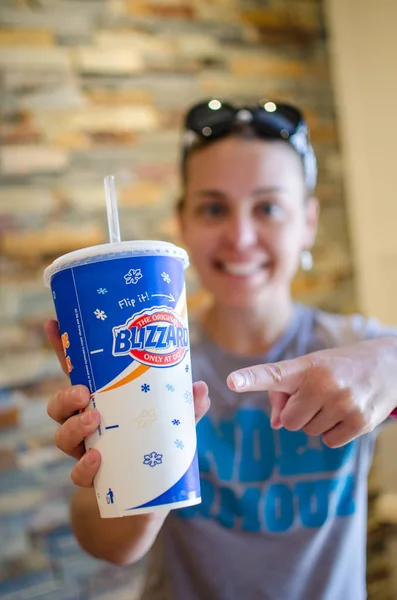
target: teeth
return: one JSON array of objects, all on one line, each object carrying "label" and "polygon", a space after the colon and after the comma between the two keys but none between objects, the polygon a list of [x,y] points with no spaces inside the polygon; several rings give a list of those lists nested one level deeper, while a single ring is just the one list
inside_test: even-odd
[{"label": "teeth", "polygon": [[248,276],[253,274],[258,271],[259,267],[257,263],[222,263],[223,270],[232,275],[239,276]]}]

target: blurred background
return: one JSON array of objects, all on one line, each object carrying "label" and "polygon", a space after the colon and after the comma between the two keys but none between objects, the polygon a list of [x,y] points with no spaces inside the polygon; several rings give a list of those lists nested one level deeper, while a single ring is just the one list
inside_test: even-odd
[{"label": "blurred background", "polygon": [[[199,99],[214,97],[248,103],[263,98],[295,102],[305,109],[319,163],[318,195],[322,209],[320,229],[314,252],[314,267],[310,274],[299,274],[293,286],[296,299],[338,312],[360,311],[396,326],[397,251],[394,173],[397,105],[396,40],[397,4],[394,0],[102,0],[0,0],[0,233],[0,361],[0,599],[89,600],[136,599],[144,567],[116,568],[87,556],[78,547],[68,526],[68,499],[73,488],[69,476],[72,463],[53,446],[54,426],[46,414],[47,399],[65,380],[47,344],[42,325],[53,313],[51,295],[43,286],[42,271],[54,258],[68,251],[107,241],[103,177],[112,172],[116,177],[123,239],[162,239],[179,243],[172,210],[178,195],[178,161],[179,129],[185,108]],[[391,426],[382,434],[371,475],[368,529],[368,587],[370,600],[390,600],[396,597],[397,499],[396,429]],[[191,321],[206,301],[190,268],[188,285]]]}]

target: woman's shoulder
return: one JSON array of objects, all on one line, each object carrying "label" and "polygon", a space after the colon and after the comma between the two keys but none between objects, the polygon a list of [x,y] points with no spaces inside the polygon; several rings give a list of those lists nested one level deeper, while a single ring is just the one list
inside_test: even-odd
[{"label": "woman's shoulder", "polygon": [[359,313],[345,314],[340,314],[327,312],[320,309],[313,309],[313,332],[314,336],[323,340],[326,347],[334,347],[346,345],[361,341],[383,337],[388,337],[397,336],[397,327],[386,326],[375,318],[369,318]]}]

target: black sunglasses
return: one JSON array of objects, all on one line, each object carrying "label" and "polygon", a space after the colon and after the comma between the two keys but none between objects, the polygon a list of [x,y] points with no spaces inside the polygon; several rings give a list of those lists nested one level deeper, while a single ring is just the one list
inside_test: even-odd
[{"label": "black sunglasses", "polygon": [[315,187],[317,172],[315,154],[310,143],[308,127],[301,112],[296,107],[286,104],[266,101],[250,107],[236,107],[229,103],[224,103],[216,99],[200,103],[191,108],[185,117],[185,130],[183,141],[184,158],[192,147],[200,140],[214,140],[231,134],[238,124],[247,125],[253,129],[257,135],[266,139],[280,139],[289,142],[303,159],[307,186],[312,189]]}]

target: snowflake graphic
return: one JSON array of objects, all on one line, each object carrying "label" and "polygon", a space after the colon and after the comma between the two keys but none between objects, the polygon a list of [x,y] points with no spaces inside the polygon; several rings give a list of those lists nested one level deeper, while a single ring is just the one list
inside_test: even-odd
[{"label": "snowflake graphic", "polygon": [[105,288],[100,287],[100,288],[97,289],[97,293],[103,295],[107,293],[109,291]]},{"label": "snowflake graphic", "polygon": [[184,397],[187,403],[192,403],[193,399],[192,393],[190,391],[186,391],[188,392],[185,392]]},{"label": "snowflake graphic", "polygon": [[165,386],[168,391],[172,392],[176,391],[175,390],[174,386],[170,384],[166,384],[166,386]]},{"label": "snowflake graphic", "polygon": [[182,441],[178,439],[176,440],[175,440],[174,444],[175,444],[177,448],[182,450],[184,447],[184,445]]},{"label": "snowflake graphic", "polygon": [[140,414],[136,419],[136,421],[138,428],[145,428],[143,427],[149,428],[156,419],[156,413],[154,409],[149,409],[151,410],[143,410]]},{"label": "snowflake graphic", "polygon": [[127,285],[130,284],[136,284],[143,276],[140,268],[136,269],[130,269],[129,271],[124,277],[125,280]]},{"label": "snowflake graphic", "polygon": [[173,425],[178,425],[180,424],[180,420],[176,419],[175,418],[172,422]]},{"label": "snowflake graphic", "polygon": [[146,384],[141,385],[141,388],[142,392],[146,393],[150,391],[150,385],[149,385],[145,383]]},{"label": "snowflake graphic", "polygon": [[190,369],[189,370],[189,365],[186,365],[185,368],[185,372],[188,373]]},{"label": "snowflake graphic", "polygon": [[162,464],[162,461],[163,455],[155,452],[156,451],[154,451],[149,454],[144,455],[143,465],[144,464],[150,466],[150,467],[154,467],[159,464]]},{"label": "snowflake graphic", "polygon": [[171,283],[171,279],[168,273],[167,273],[163,271],[161,274],[162,279],[163,277],[164,282],[168,283],[167,284]]},{"label": "snowflake graphic", "polygon": [[94,312],[95,315],[97,319],[99,319],[103,321],[107,318],[107,316],[103,310],[97,309]]}]

